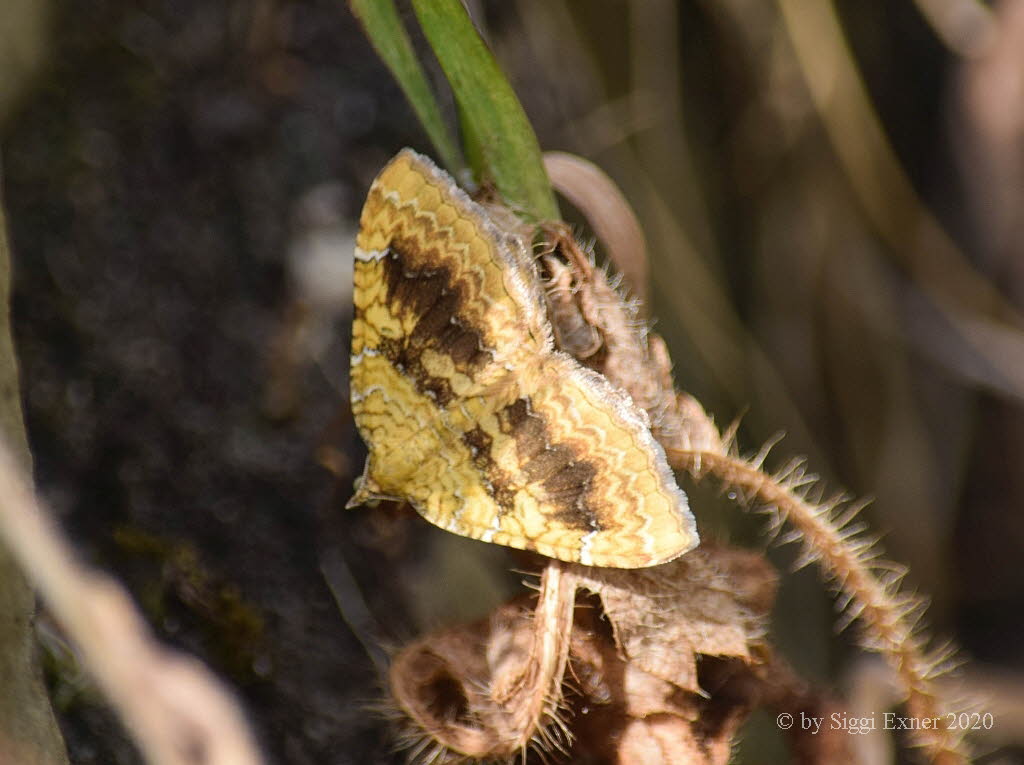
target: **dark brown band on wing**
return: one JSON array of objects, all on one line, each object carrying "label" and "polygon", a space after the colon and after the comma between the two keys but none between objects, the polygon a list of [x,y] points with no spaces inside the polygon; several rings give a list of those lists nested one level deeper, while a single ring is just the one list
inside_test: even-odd
[{"label": "dark brown band on wing", "polygon": [[469,448],[475,467],[485,476],[485,484],[490,495],[500,509],[499,516],[513,509],[516,490],[509,475],[498,467],[493,458],[492,453],[493,439],[485,430],[478,426],[462,435],[462,441]]},{"label": "dark brown band on wing", "polygon": [[555,518],[565,526],[583,531],[600,531],[604,526],[589,497],[597,469],[568,445],[552,443],[542,416],[533,411],[528,399],[522,398],[497,413],[503,431],[514,438],[523,478],[529,483],[539,483],[544,491],[546,501],[556,507]]},{"label": "dark brown band on wing", "polygon": [[[384,280],[387,288],[386,299],[390,312],[397,316],[412,316],[415,320],[415,327],[408,336],[397,338],[381,338],[380,351],[400,371],[411,378],[419,391],[431,396],[442,408],[447,407],[454,397],[450,381],[427,372],[422,362],[423,351],[430,349],[451,358],[457,370],[471,377],[492,360],[490,352],[484,348],[480,332],[460,318],[460,308],[465,300],[463,288],[452,280],[450,268],[442,265],[416,270],[408,268],[407,262],[440,262],[437,257],[422,257],[425,253],[417,252],[414,258],[406,255],[395,241],[381,260]],[[405,247],[416,247],[414,240],[404,240]]]},{"label": "dark brown band on wing", "polygon": [[492,454],[493,438],[479,426],[465,433],[462,439],[471,452],[475,465],[487,479],[486,484],[493,499],[504,512],[513,510],[516,492],[525,487],[521,484],[540,484],[544,494],[543,500],[555,508],[552,518],[564,526],[584,532],[599,531],[604,528],[599,512],[594,508],[590,494],[596,470],[592,464],[580,458],[570,446],[563,444],[551,444],[547,429],[541,416],[533,412],[528,399],[522,397],[496,413],[501,431],[515,440],[520,472],[519,485],[514,485],[513,478],[496,464]]},{"label": "dark brown band on wing", "polygon": [[[403,338],[381,338],[379,351],[422,392],[444,409],[456,398],[448,379],[427,373],[421,358],[427,348],[451,357],[456,369],[470,377],[493,360],[480,332],[460,317],[460,309],[466,299],[464,286],[453,280],[451,269],[444,263],[446,255],[436,247],[422,249],[422,240],[395,236],[381,261],[388,305],[393,315],[416,318],[413,331]],[[542,416],[533,411],[528,399],[522,397],[496,413],[502,432],[514,438],[523,482],[541,485],[545,501],[555,507],[554,519],[565,526],[585,533],[606,528],[590,496],[596,468],[567,444],[553,444]],[[476,466],[487,478],[488,491],[502,511],[512,511],[519,486],[492,458],[492,438],[479,426],[463,435],[463,441],[470,449]]]}]

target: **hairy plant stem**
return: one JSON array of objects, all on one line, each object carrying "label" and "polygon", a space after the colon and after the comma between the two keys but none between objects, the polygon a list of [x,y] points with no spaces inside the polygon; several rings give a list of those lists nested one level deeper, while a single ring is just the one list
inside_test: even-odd
[{"label": "hairy plant stem", "polygon": [[667,454],[674,467],[700,478],[709,474],[753,503],[770,510],[777,531],[786,520],[796,532],[783,540],[802,542],[801,565],[816,561],[841,594],[840,604],[845,612],[845,624],[858,620],[862,631],[862,644],[868,649],[879,653],[890,663],[905,688],[907,715],[915,720],[940,719],[938,727],[911,731],[914,742],[927,754],[930,762],[946,765],[969,762],[962,735],[944,725],[946,712],[934,685],[934,678],[950,665],[950,650],[940,650],[930,656],[917,626],[924,606],[922,599],[900,592],[899,585],[905,571],[879,560],[875,541],[862,535],[862,526],[849,524],[860,508],[839,497],[821,503],[807,500],[807,489],[817,481],[805,473],[801,462],[794,462],[774,476],[764,472],[760,466],[764,453],[751,462],[723,451],[670,449]]}]

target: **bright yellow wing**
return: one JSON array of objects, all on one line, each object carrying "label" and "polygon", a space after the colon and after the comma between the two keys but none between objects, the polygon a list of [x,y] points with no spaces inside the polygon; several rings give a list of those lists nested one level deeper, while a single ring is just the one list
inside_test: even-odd
[{"label": "bright yellow wing", "polygon": [[553,349],[533,261],[522,239],[500,226],[429,160],[405,149],[377,176],[364,207],[356,251],[351,386],[354,418],[371,454],[352,505],[375,498],[406,499],[427,520],[454,533],[589,565],[635,568],[666,562],[694,547],[698,541],[693,518],[643,414],[622,390]]}]

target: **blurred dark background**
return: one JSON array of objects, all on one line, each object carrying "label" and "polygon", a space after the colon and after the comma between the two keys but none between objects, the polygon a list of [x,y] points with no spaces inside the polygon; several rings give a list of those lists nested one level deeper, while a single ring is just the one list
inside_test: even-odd
[{"label": "blurred dark background", "polygon": [[[381,674],[388,652],[426,629],[481,615],[518,587],[517,560],[502,550],[452,537],[401,511],[342,510],[364,454],[347,413],[347,351],[352,237],[362,197],[375,172],[403,145],[431,152],[405,101],[341,0],[7,0],[0,10],[0,112],[4,195],[15,261],[14,323],[37,486],[83,555],[126,583],[163,640],[197,654],[238,690],[271,758],[286,763],[397,762]],[[470,3],[471,11],[522,98],[545,149],[569,150],[595,161],[620,183],[645,224],[654,276],[652,313],[674,356],[678,386],[696,394],[723,425],[742,415],[741,444],[750,450],[784,430],[777,456],[803,454],[831,486],[876,499],[865,514],[892,558],[910,565],[909,583],[934,600],[928,617],[937,636],[954,638],[970,660],[962,681],[997,718],[977,747],[988,762],[1024,762],[1024,415],[1024,3],[959,0],[715,0],[523,0]],[[884,672],[835,632],[832,600],[811,569],[784,577],[773,637],[805,677],[845,695],[854,710],[885,694]],[[42,620],[49,680],[74,763],[134,763],[139,759],[51,624]],[[706,536],[765,549],[761,520],[748,518],[708,488],[688,486]],[[742,763],[776,762],[782,755],[768,721],[753,719]],[[769,554],[785,572],[795,555],[773,547]]]}]

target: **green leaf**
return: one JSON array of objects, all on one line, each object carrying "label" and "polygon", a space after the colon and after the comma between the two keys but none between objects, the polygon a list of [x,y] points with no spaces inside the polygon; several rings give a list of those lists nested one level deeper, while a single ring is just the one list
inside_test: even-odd
[{"label": "green leaf", "polygon": [[412,0],[413,9],[455,95],[473,170],[479,180],[492,182],[507,203],[519,213],[536,220],[559,219],[559,212],[543,163],[539,144],[522,107],[493,56],[480,37],[459,0]]},{"label": "green leaf", "polygon": [[392,0],[351,0],[350,4],[354,14],[361,22],[370,41],[399,84],[435,148],[442,163],[454,174],[465,165],[458,147],[450,134],[426,76],[417,58],[411,41],[403,25]]}]

